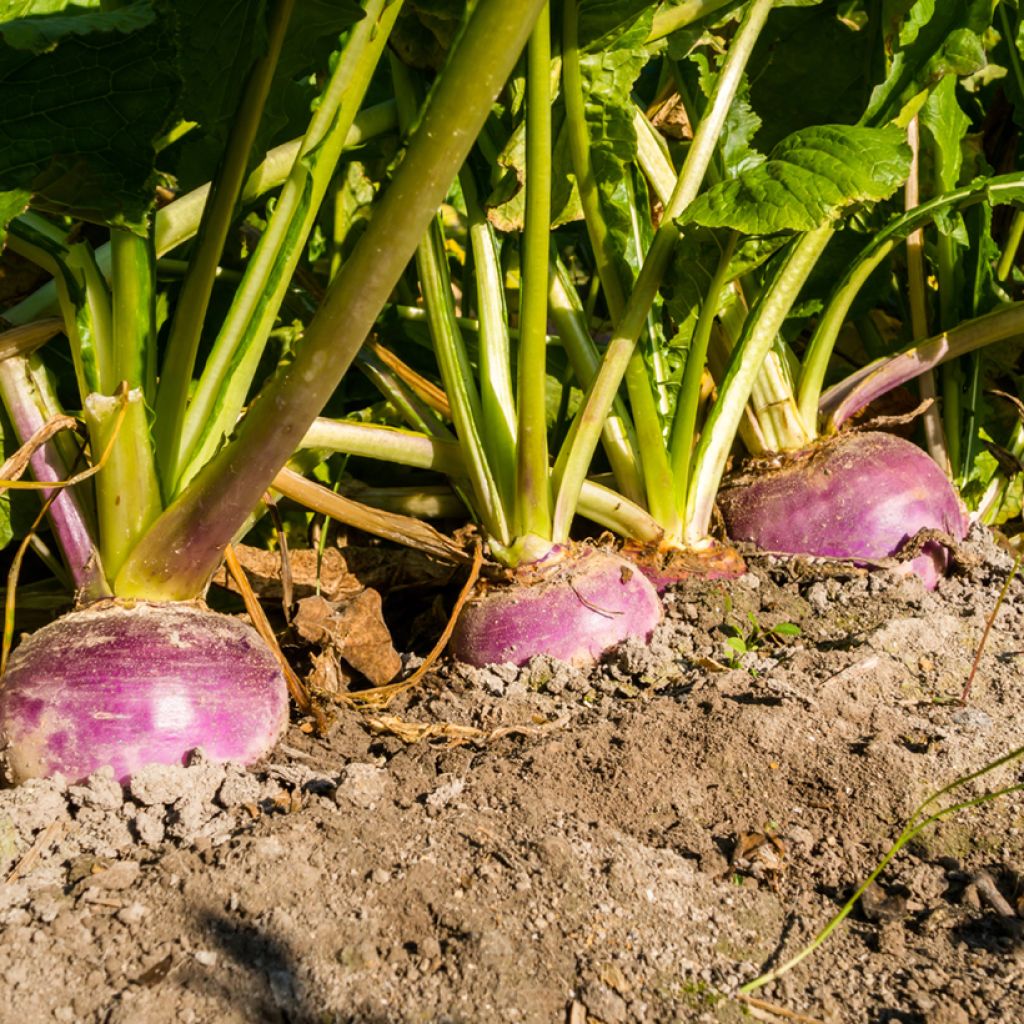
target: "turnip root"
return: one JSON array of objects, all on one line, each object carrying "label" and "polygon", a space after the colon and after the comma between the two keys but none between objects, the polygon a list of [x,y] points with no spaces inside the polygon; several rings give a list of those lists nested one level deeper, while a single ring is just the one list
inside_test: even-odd
[{"label": "turnip root", "polygon": [[65,616],[27,637],[13,653],[0,693],[0,730],[8,771],[15,781],[61,773],[74,782],[109,764],[122,782],[146,763],[181,764],[190,750],[200,746],[211,760],[253,762],[268,753],[288,723],[287,687],[274,656],[249,625],[196,603],[120,604],[108,601]]},{"label": "turnip root", "polygon": [[542,562],[522,567],[513,583],[489,589],[463,607],[452,640],[452,651],[459,660],[477,666],[500,663],[523,664],[537,654],[582,666],[594,663],[603,653],[629,637],[648,638],[661,618],[661,605],[656,590],[639,569],[619,556],[589,548],[567,553],[558,551]]},{"label": "turnip root", "polygon": [[[728,532],[733,539],[751,541],[764,550],[868,561],[894,556],[921,530],[935,530],[958,540],[966,534],[968,520],[958,496],[941,469],[917,446],[892,434],[876,432],[851,432],[821,441],[804,450],[782,456],[779,466],[734,478],[719,492],[718,501]],[[932,590],[948,567],[950,553],[944,544],[930,540],[905,564]]]}]

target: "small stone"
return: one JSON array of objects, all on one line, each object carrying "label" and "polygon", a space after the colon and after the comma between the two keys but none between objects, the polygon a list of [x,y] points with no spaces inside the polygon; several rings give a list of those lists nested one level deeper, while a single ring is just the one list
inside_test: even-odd
[{"label": "small stone", "polygon": [[215,967],[218,961],[218,953],[208,950],[198,950],[193,953],[194,961],[205,967],[211,968]]},{"label": "small stone", "polygon": [[830,602],[827,589],[824,583],[820,582],[815,582],[808,590],[806,596],[807,601],[813,610],[818,613],[823,613],[828,609]]},{"label": "small stone", "polygon": [[583,994],[585,1004],[589,1016],[596,1018],[604,1024],[623,1024],[628,1018],[628,1007],[626,1001],[618,994],[603,984],[597,983],[588,983]]},{"label": "small stone", "polygon": [[145,917],[149,914],[149,909],[143,904],[137,901],[134,901],[123,908],[115,914],[115,918],[122,924],[128,927],[134,927],[141,923]]},{"label": "small stone", "polygon": [[971,707],[967,707],[955,711],[951,716],[951,720],[956,724],[962,727],[978,731],[988,731],[992,728],[993,722],[991,716],[979,709]]},{"label": "small stone", "polygon": [[120,784],[114,776],[113,769],[109,766],[104,766],[89,776],[84,785],[71,786],[68,792],[71,800],[76,806],[108,810],[120,809],[124,801],[124,793]]},{"label": "small stone", "polygon": [[182,765],[146,765],[133,774],[129,784],[129,790],[133,799],[144,806],[169,805],[181,798],[187,789],[188,772]]},{"label": "small stone", "polygon": [[340,805],[347,802],[368,810],[372,809],[385,799],[392,784],[387,770],[370,763],[353,763],[346,766],[335,792],[335,802]]},{"label": "small stone", "polygon": [[426,796],[425,803],[427,808],[435,813],[441,810],[459,796],[465,788],[465,782],[462,778],[446,773],[438,777],[439,783],[430,794]]}]

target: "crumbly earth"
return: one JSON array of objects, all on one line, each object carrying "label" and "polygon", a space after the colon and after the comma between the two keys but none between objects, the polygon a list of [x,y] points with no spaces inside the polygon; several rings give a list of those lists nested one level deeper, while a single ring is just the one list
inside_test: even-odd
[{"label": "crumbly earth", "polygon": [[[835,933],[782,979],[757,989],[758,1005],[737,1000],[738,987],[802,949],[882,858],[922,799],[1021,745],[1024,585],[1016,578],[994,622],[966,703],[958,701],[1011,561],[986,535],[974,535],[965,547],[966,566],[930,595],[914,580],[757,558],[739,581],[686,583],[667,596],[667,618],[650,642],[630,644],[587,673],[537,660],[522,670],[443,667],[382,714],[342,710],[323,739],[294,726],[269,762],[248,770],[194,758],[189,766],[146,770],[125,791],[103,771],[81,786],[42,781],[0,793],[0,1020],[22,1022],[362,1022],[726,1022],[743,1020],[957,1024],[1024,1021],[1024,799],[1019,791],[951,816],[912,839]],[[949,793],[932,808],[1024,781],[1019,760]],[[434,738],[408,743],[417,724],[434,725]]]}]

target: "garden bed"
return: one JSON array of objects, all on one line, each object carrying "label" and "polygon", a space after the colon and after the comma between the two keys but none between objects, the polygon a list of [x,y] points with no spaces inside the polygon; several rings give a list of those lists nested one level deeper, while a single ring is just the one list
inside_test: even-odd
[{"label": "garden bed", "polygon": [[[339,709],[328,736],[316,737],[295,724],[269,761],[252,770],[206,763],[146,770],[125,791],[103,772],[81,787],[35,781],[0,796],[0,1017],[6,1020],[231,1022],[732,1021],[749,1012],[770,1020],[943,1024],[1024,1019],[1024,799],[1017,793],[953,817],[915,838],[838,932],[785,978],[752,994],[790,1017],[732,999],[738,988],[807,943],[873,868],[927,794],[1019,746],[1024,585],[1015,579],[997,615],[966,705],[959,698],[1012,560],[985,536],[974,535],[962,550],[960,571],[930,594],[914,579],[762,557],[735,583],[691,582],[668,593],[666,619],[648,644],[630,643],[588,673],[537,659],[523,670],[441,667],[382,713]],[[967,788],[968,795],[1020,780],[1013,764]],[[730,631],[754,650],[742,657],[725,644]],[[799,625],[800,635],[771,632],[782,621]],[[439,735],[408,743],[426,725]]]}]

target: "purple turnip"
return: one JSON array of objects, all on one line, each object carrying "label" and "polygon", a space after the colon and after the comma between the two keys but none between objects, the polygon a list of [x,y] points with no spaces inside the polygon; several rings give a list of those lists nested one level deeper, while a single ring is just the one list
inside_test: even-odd
[{"label": "purple turnip", "polygon": [[[849,432],[817,442],[808,448],[784,455],[776,467],[735,477],[719,492],[718,502],[731,538],[753,542],[765,550],[869,561],[896,555],[921,530],[935,530],[961,540],[969,525],[963,506],[945,474],[919,447],[897,436],[878,432]],[[929,540],[907,564],[932,589],[948,566],[949,552],[943,544]]]},{"label": "purple turnip", "polygon": [[74,781],[107,764],[122,782],[141,766],[152,763],[181,764],[191,749],[201,747],[212,760],[252,762],[267,754],[287,724],[288,700],[286,685],[274,656],[250,626],[236,619],[213,612],[200,603],[122,604],[105,601],[61,618],[26,638],[13,653],[0,693],[0,732],[8,769],[15,782],[60,772]]},{"label": "purple turnip", "polygon": [[635,566],[616,555],[584,547],[571,555],[559,550],[544,561],[521,567],[510,585],[491,587],[463,607],[452,640],[452,651],[459,660],[475,666],[502,663],[523,664],[538,653],[581,666],[594,663],[603,653],[629,637],[647,638],[661,619],[661,605],[655,588]]}]

